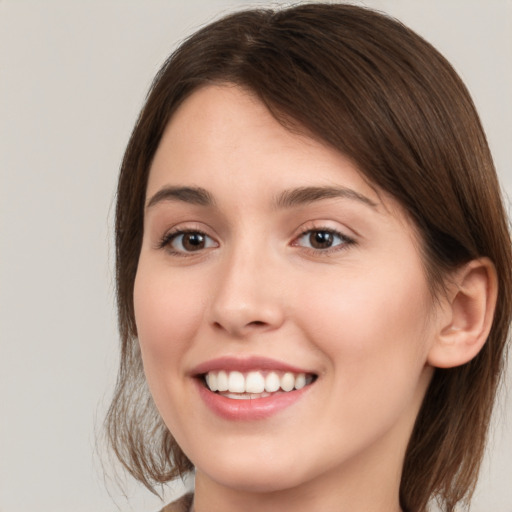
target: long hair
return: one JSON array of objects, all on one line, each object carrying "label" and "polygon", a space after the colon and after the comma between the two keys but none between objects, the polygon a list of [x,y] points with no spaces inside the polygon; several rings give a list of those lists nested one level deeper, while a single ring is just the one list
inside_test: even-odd
[{"label": "long hair", "polygon": [[447,273],[474,258],[487,256],[497,268],[499,295],[492,328],[485,346],[473,360],[461,367],[435,370],[406,451],[399,499],[404,510],[422,512],[434,496],[446,511],[452,511],[459,501],[469,499],[476,482],[502,366],[512,308],[511,243],[496,174],[481,123],[467,89],[449,63],[431,45],[401,23],[385,15],[353,5],[311,3],[280,10],[251,10],[232,14],[201,29],[181,45],[158,72],[128,144],[120,172],[116,214],[116,272],[121,354],[121,362],[115,394],[106,423],[112,446],[125,468],[149,488],[188,472],[192,466],[160,419],[145,384],[134,317],[133,288],[143,234],[144,200],[150,165],[167,123],[179,105],[199,87],[213,83],[232,83],[251,89],[285,127],[310,134],[351,158],[369,181],[395,198],[405,209],[420,233],[422,255],[433,296],[441,292]]}]

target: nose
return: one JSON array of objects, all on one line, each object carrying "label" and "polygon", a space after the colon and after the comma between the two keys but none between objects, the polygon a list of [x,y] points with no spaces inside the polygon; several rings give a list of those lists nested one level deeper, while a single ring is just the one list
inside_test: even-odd
[{"label": "nose", "polygon": [[268,331],[279,328],[284,321],[285,316],[283,300],[283,282],[275,261],[263,255],[261,251],[241,251],[222,261],[216,279],[216,290],[211,298],[210,313],[210,321],[214,329],[223,331],[233,337],[244,338],[254,333]]}]

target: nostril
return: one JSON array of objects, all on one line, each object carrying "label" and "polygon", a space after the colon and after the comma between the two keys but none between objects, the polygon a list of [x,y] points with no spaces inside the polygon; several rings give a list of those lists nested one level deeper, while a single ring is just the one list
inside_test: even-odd
[{"label": "nostril", "polygon": [[249,323],[248,324],[248,325],[253,326],[259,327],[260,326],[264,326],[265,324],[265,322],[261,321],[253,321]]}]

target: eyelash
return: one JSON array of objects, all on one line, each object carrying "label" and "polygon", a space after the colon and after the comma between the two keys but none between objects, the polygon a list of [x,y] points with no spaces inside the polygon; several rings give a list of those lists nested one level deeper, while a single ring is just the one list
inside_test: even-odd
[{"label": "eyelash", "polygon": [[320,254],[325,255],[344,250],[357,242],[354,239],[334,229],[326,227],[311,227],[303,231],[297,236],[292,244],[295,247],[299,246],[298,241],[309,235],[310,236],[314,233],[320,234],[321,233],[330,235],[339,239],[341,242],[331,247],[323,248],[306,247],[300,246],[304,249],[316,255]]},{"label": "eyelash", "polygon": [[[167,249],[171,255],[181,257],[185,257],[195,254],[193,253],[197,251],[183,251],[177,250],[173,248],[172,244],[178,237],[187,235],[188,234],[192,234],[201,236],[206,239],[213,240],[209,235],[198,229],[177,229],[177,230],[166,233],[159,242],[158,247],[160,249]],[[201,252],[201,248],[197,252]]]},{"label": "eyelash", "polygon": [[[304,230],[297,236],[291,244],[294,247],[302,247],[303,249],[316,255],[320,254],[325,255],[344,250],[349,246],[356,244],[354,239],[332,228],[320,227],[313,227]],[[214,240],[210,236],[198,229],[179,229],[167,233],[163,236],[158,245],[158,249],[166,249],[174,256],[185,257],[193,255],[195,251],[177,250],[173,248],[172,244],[178,237],[190,234],[198,235],[210,240]],[[339,239],[340,243],[330,247],[323,248],[305,247],[299,245],[299,241],[308,235],[310,236],[314,233],[320,233],[330,235]],[[205,247],[197,250],[197,253],[202,252],[203,249],[212,247]]]}]

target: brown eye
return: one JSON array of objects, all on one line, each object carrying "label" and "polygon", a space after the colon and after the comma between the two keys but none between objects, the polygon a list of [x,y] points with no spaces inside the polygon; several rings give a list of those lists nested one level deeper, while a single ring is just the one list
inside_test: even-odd
[{"label": "brown eye", "polygon": [[169,244],[174,251],[183,253],[192,252],[196,252],[206,248],[215,247],[216,245],[214,241],[207,235],[203,233],[194,231],[186,232],[175,233],[170,240]]},{"label": "brown eye", "polygon": [[294,245],[314,249],[319,251],[338,248],[342,248],[347,245],[353,243],[351,239],[335,231],[323,229],[316,230],[309,230],[305,232],[299,237]]},{"label": "brown eye", "polygon": [[309,243],[311,247],[318,249],[323,249],[328,248],[332,246],[334,240],[334,236],[331,232],[325,231],[314,231],[309,234]]}]

